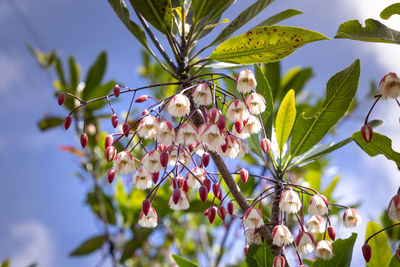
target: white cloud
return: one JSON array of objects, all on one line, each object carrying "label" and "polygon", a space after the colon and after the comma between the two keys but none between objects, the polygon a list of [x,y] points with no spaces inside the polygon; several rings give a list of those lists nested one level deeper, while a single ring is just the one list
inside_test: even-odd
[{"label": "white cloud", "polygon": [[16,84],[20,82],[23,70],[23,61],[16,57],[12,57],[6,54],[0,54],[0,67],[1,77],[0,90],[0,94],[8,93],[8,92],[12,91],[13,88],[15,88]]},{"label": "white cloud", "polygon": [[44,267],[48,267],[52,266],[53,250],[55,245],[51,238],[49,231],[43,224],[37,221],[32,220],[16,224],[11,230],[11,238],[16,242],[14,243],[23,244],[14,254],[10,256],[11,260],[11,266],[27,266],[30,264],[35,262],[40,264],[40,266]]}]

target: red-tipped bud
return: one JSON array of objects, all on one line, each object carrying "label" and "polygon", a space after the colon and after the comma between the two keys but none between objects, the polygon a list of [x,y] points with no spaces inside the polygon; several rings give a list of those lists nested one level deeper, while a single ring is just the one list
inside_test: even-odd
[{"label": "red-tipped bud", "polygon": [[284,257],[280,255],[281,256],[276,256],[274,259],[273,263],[273,267],[284,267],[285,265],[285,259]]},{"label": "red-tipped bud", "polygon": [[213,191],[214,195],[218,198],[219,194],[221,193],[221,189],[219,183],[214,183],[213,186]]},{"label": "red-tipped bud", "polygon": [[240,171],[240,175],[241,179],[244,183],[247,183],[248,177],[249,177],[249,173],[246,169],[242,168]]},{"label": "red-tipped bud", "polygon": [[234,210],[234,205],[232,201],[231,201],[229,202],[228,202],[227,206],[228,212],[232,217]]},{"label": "red-tipped bud", "polygon": [[219,117],[217,123],[216,123],[218,127],[221,131],[225,129],[226,125],[226,121],[224,116],[222,115],[220,116]]},{"label": "red-tipped bud", "polygon": [[329,226],[328,229],[328,234],[332,241],[333,240],[334,242],[335,238],[335,228],[333,226]]},{"label": "red-tipped bud", "polygon": [[112,135],[108,135],[105,139],[105,148],[106,148],[112,145],[114,140],[113,136]]},{"label": "red-tipped bud", "polygon": [[199,189],[199,194],[200,198],[204,203],[207,199],[208,193],[207,187],[204,185],[202,185]]},{"label": "red-tipped bud", "polygon": [[373,132],[372,127],[368,125],[364,125],[361,129],[361,134],[364,140],[368,143],[370,142],[373,136]]},{"label": "red-tipped bud", "polygon": [[249,247],[247,244],[244,249],[244,253],[246,257],[247,255],[247,254]]},{"label": "red-tipped bud", "polygon": [[225,220],[226,214],[227,213],[225,208],[223,206],[219,206],[217,210],[218,216],[223,220]]},{"label": "red-tipped bud", "polygon": [[182,187],[185,192],[187,193],[189,189],[189,186],[187,180],[184,180],[183,187]]},{"label": "red-tipped bud", "polygon": [[150,112],[146,109],[144,110],[143,110],[141,115],[144,116],[148,115],[149,113]]},{"label": "red-tipped bud", "polygon": [[223,145],[221,145],[221,149],[223,153],[225,153],[228,147],[228,141],[226,137],[225,142],[225,144]]},{"label": "red-tipped bud", "polygon": [[262,149],[264,152],[265,153],[267,154],[269,151],[271,147],[271,143],[269,139],[268,138],[264,138],[260,141],[260,145]]},{"label": "red-tipped bud", "polygon": [[72,117],[69,115],[65,117],[64,124],[65,129],[67,130],[70,126],[72,122]]},{"label": "red-tipped bud", "polygon": [[147,199],[145,199],[142,204],[142,210],[144,214],[145,215],[147,216],[149,212],[151,205],[150,201]]},{"label": "red-tipped bud", "polygon": [[116,148],[113,146],[108,146],[105,151],[105,155],[108,162],[110,162],[115,158],[116,152]]},{"label": "red-tipped bud", "polygon": [[236,129],[237,132],[240,133],[241,133],[241,132],[243,129],[243,121],[241,120],[237,121],[236,121],[234,125]]},{"label": "red-tipped bud", "polygon": [[181,190],[179,189],[175,189],[173,192],[172,198],[175,205],[178,203],[181,195]]},{"label": "red-tipped bud", "polygon": [[205,152],[204,154],[203,152],[202,159],[202,163],[204,167],[207,167],[209,164],[210,158],[209,153]]},{"label": "red-tipped bud", "polygon": [[366,243],[366,245],[365,243],[362,247],[362,250],[363,256],[366,262],[368,263],[370,261],[371,257],[371,249],[370,245]]},{"label": "red-tipped bud", "polygon": [[112,169],[111,168],[108,172],[107,177],[109,183],[111,184],[113,181],[115,177],[115,171]]},{"label": "red-tipped bud", "polygon": [[88,137],[86,133],[82,133],[80,137],[80,140],[82,148],[85,148],[87,144],[88,138]]},{"label": "red-tipped bud", "polygon": [[153,183],[156,184],[158,182],[159,176],[159,172],[155,172],[157,173],[153,173],[151,174]]},{"label": "red-tipped bud", "polygon": [[192,153],[194,150],[196,146],[196,144],[190,144],[188,147],[190,153]]},{"label": "red-tipped bud", "polygon": [[206,186],[207,190],[207,192],[209,192],[211,188],[211,182],[207,177],[203,182],[204,186]]},{"label": "red-tipped bud", "polygon": [[64,104],[66,98],[66,94],[64,93],[60,93],[58,96],[58,103],[60,106]]},{"label": "red-tipped bud", "polygon": [[217,209],[213,206],[214,207],[210,207],[208,211],[208,215],[207,213],[209,220],[209,222],[212,224],[215,219],[217,211]]},{"label": "red-tipped bud", "polygon": [[113,114],[111,118],[112,125],[115,129],[118,125],[118,116],[115,114]]},{"label": "red-tipped bud", "polygon": [[163,168],[165,168],[167,165],[169,160],[169,156],[168,152],[165,151],[161,153],[160,156],[160,162]]},{"label": "red-tipped bud", "polygon": [[128,137],[129,133],[130,127],[128,123],[124,123],[122,129],[125,136]]},{"label": "red-tipped bud", "polygon": [[221,111],[217,110],[219,109],[213,108],[211,109],[210,109],[208,113],[209,115],[209,117],[212,123],[217,123],[217,120],[218,122],[220,116],[222,116],[222,115]]},{"label": "red-tipped bud", "polygon": [[140,103],[145,101],[149,98],[148,97],[147,95],[143,95],[139,97],[135,100],[136,103]]},{"label": "red-tipped bud", "polygon": [[120,93],[120,88],[118,84],[116,85],[115,85],[113,89],[113,94],[114,92],[115,97],[119,97]]}]

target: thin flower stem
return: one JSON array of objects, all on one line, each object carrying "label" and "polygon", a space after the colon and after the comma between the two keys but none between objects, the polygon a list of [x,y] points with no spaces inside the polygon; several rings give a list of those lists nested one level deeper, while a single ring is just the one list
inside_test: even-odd
[{"label": "thin flower stem", "polygon": [[372,238],[378,234],[389,229],[393,227],[398,226],[400,225],[400,223],[395,223],[397,224],[394,224],[384,228],[377,232],[372,235],[365,240],[365,244],[367,244],[371,238]]},{"label": "thin flower stem", "polygon": [[365,125],[366,125],[368,124],[368,120],[371,113],[374,107],[378,101],[382,96],[383,95],[379,95],[375,96],[376,98],[376,99],[369,111],[365,119]]},{"label": "thin flower stem", "polygon": [[125,120],[125,123],[127,123],[129,116],[132,105],[136,95],[136,91],[135,91],[131,99],[131,100],[128,110]]}]

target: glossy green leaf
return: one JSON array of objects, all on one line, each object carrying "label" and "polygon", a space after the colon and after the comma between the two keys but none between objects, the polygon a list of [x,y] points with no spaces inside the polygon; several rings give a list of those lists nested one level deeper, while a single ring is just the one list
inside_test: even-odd
[{"label": "glossy green leaf", "polygon": [[68,59],[69,67],[70,80],[70,84],[69,85],[72,90],[75,91],[80,81],[80,67],[76,62],[74,58],[75,57],[70,56]]},{"label": "glossy green leaf", "polygon": [[270,26],[275,24],[279,22],[287,19],[300,14],[304,14],[303,12],[295,9],[287,9],[268,18],[256,26],[257,27],[266,26]]},{"label": "glossy green leaf", "polygon": [[259,66],[255,65],[255,77],[257,81],[257,92],[263,96],[265,98],[266,102],[266,109],[261,115],[262,119],[267,135],[267,137],[271,139],[272,125],[272,117],[274,109],[274,104],[273,100],[272,91],[267,79],[263,73],[263,72]]},{"label": "glossy green leaf", "polygon": [[389,43],[400,44],[400,32],[390,28],[379,22],[373,19],[367,19],[365,22],[365,27],[362,26],[358,20],[353,20],[342,23],[339,27],[336,34],[335,38],[344,38],[362,41],[371,42],[378,42]]},{"label": "glossy green leaf", "polygon": [[[86,96],[87,99],[91,99],[108,95],[112,90],[116,83],[116,81],[115,80],[111,80],[104,84],[101,84],[96,87],[92,90],[89,91]],[[105,99],[100,101],[93,102],[87,105],[88,110],[96,110],[101,108],[108,103]]]},{"label": "glossy green leaf", "polygon": [[221,0],[217,1],[213,0],[192,0],[193,16],[193,22],[198,22],[204,18],[208,19],[210,21],[212,20],[226,10],[226,8],[230,6],[230,4],[234,1],[230,0]]},{"label": "glossy green leaf", "polygon": [[106,236],[102,235],[98,236],[96,236],[89,239],[85,241],[74,250],[70,253],[70,256],[80,256],[89,254],[101,248],[106,241],[107,241]]},{"label": "glossy green leaf", "polygon": [[388,267],[400,267],[400,263],[399,258],[398,260],[396,253],[391,259],[390,263],[389,263]]},{"label": "glossy green leaf", "polygon": [[173,21],[172,8],[171,0],[130,0],[131,5],[150,23],[159,31],[165,33],[170,33],[172,29],[172,25]]},{"label": "glossy green leaf", "polygon": [[106,69],[107,59],[106,53],[104,50],[97,58],[93,65],[89,68],[85,82],[85,87],[83,91],[83,99],[85,100],[89,100],[88,95],[93,94],[92,92],[100,83],[104,75]]},{"label": "glossy green leaf", "polygon": [[388,159],[394,161],[400,170],[400,154],[392,149],[392,140],[384,135],[374,132],[370,143],[367,143],[362,137],[361,132],[357,132],[352,135],[352,137],[359,147],[363,149],[369,156],[373,157],[379,155],[384,155]]},{"label": "glossy green leaf", "polygon": [[43,119],[38,122],[38,125],[39,129],[43,131],[51,129],[60,125],[63,124],[64,120],[65,119],[60,117],[54,116],[45,116]]},{"label": "glossy green leaf", "polygon": [[280,62],[278,61],[279,62],[268,63],[263,65],[264,67],[264,74],[267,79],[272,91],[272,96],[275,101],[277,93],[280,88],[281,77]]},{"label": "glossy green leaf", "polygon": [[395,3],[387,7],[380,13],[380,17],[383,19],[387,20],[388,19],[393,15],[398,14],[396,15],[400,15],[400,3]]},{"label": "glossy green leaf", "polygon": [[332,77],[329,80],[327,84],[326,96],[319,111],[311,117],[306,117],[304,111],[298,118],[294,127],[290,144],[290,155],[295,156],[300,155],[306,152],[320,141],[329,131],[344,115],[349,108],[352,102],[357,90],[360,71],[360,63],[358,59],[354,63],[347,68],[337,73]]},{"label": "glossy green leaf", "polygon": [[252,266],[257,267],[272,266],[273,262],[274,256],[270,248],[267,243],[268,242],[263,242],[262,245],[251,245],[248,250],[246,258],[246,262],[249,266],[254,267]]},{"label": "glossy green leaf", "polygon": [[295,98],[294,90],[289,90],[284,98],[281,103],[278,111],[275,123],[275,128],[277,140],[279,147],[280,151],[282,151],[284,145],[289,137],[296,119],[296,115]]},{"label": "glossy green leaf", "polygon": [[174,260],[179,267],[195,267],[199,266],[197,264],[182,257],[174,254],[172,256]]},{"label": "glossy green leaf", "polygon": [[[371,257],[370,262],[366,263],[367,267],[375,267],[388,266],[392,256],[390,248],[388,243],[388,239],[385,233],[382,232],[370,239],[368,243],[371,247]],[[381,230],[383,228],[379,224],[373,221],[369,221],[367,225],[366,231],[365,238],[366,239],[373,234]]]},{"label": "glossy green leaf", "polygon": [[301,91],[308,80],[312,78],[313,75],[312,68],[303,68],[305,69],[297,68],[293,68],[287,73],[286,74],[282,79],[280,88],[275,99],[279,101],[290,89],[292,89],[297,93]]},{"label": "glossy green leaf", "polygon": [[333,249],[333,258],[329,260],[324,260],[320,258],[319,258],[313,263],[312,267],[349,267],[351,262],[353,251],[354,244],[357,237],[357,233],[353,233],[350,238],[344,239],[338,239],[332,243]]},{"label": "glossy green leaf", "polygon": [[223,30],[209,46],[212,46],[220,43],[230,37],[234,32],[240,28],[245,24],[252,19],[265,8],[271,3],[274,1],[272,0],[258,0],[246,9],[241,13]]},{"label": "glossy green leaf", "polygon": [[218,61],[243,64],[262,63],[266,63],[278,61],[286,57],[292,53],[298,48],[308,43],[323,40],[330,39],[325,36],[317,32],[301,28],[286,26],[266,26],[252,29],[251,31],[229,39],[218,46],[212,53],[209,58]]}]

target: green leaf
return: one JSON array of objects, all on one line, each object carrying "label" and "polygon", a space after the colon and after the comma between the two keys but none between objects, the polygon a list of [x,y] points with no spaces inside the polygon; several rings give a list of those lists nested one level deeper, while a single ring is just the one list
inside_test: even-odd
[{"label": "green leaf", "polygon": [[76,62],[74,58],[75,57],[70,56],[68,59],[69,64],[70,80],[70,85],[69,85],[73,92],[74,91],[75,91],[79,83],[80,79],[80,68],[78,64]]},{"label": "green leaf", "polygon": [[314,262],[312,266],[315,267],[349,267],[351,262],[353,249],[355,241],[357,237],[357,233],[353,233],[350,238],[344,239],[337,239],[337,240],[333,242],[332,247],[333,245],[333,258],[329,260],[324,260],[320,258],[319,258]]},{"label": "green leaf", "polygon": [[344,115],[349,108],[357,91],[359,75],[360,75],[360,63],[358,59],[347,68],[337,73],[332,77],[329,80],[327,84],[326,96],[319,111],[311,117],[306,117],[304,111],[298,118],[294,127],[290,144],[290,155],[295,156],[300,155],[306,152],[320,141],[329,131]]},{"label": "green leaf", "polygon": [[179,267],[195,267],[199,266],[197,264],[182,257],[175,254],[172,255],[172,256],[174,260]]},{"label": "green leaf", "polygon": [[[366,263],[367,267],[377,267],[388,266],[392,255],[388,242],[388,238],[384,232],[380,233],[369,240],[368,243],[371,247],[371,257],[370,262]],[[379,224],[373,221],[369,221],[367,225],[366,231],[365,238],[366,239],[373,234],[383,229]]]},{"label": "green leaf", "polygon": [[54,62],[56,70],[60,83],[65,86],[66,84],[65,76],[64,74],[63,67],[61,61],[58,57],[54,57]]},{"label": "green leaf", "polygon": [[380,13],[380,17],[383,19],[387,20],[388,19],[393,15],[398,14],[396,15],[400,15],[400,3],[395,3],[387,7]]},{"label": "green leaf", "polygon": [[266,110],[261,114],[263,123],[267,134],[267,138],[271,138],[272,126],[272,117],[274,109],[274,104],[273,100],[272,91],[267,79],[259,66],[255,65],[255,77],[257,81],[257,92],[263,96],[265,98],[266,102]]},{"label": "green leaf", "polygon": [[105,210],[106,216],[106,218],[103,218],[102,213],[103,213],[101,209],[100,208],[99,201],[95,193],[93,192],[89,192],[87,196],[86,204],[87,202],[91,207],[94,213],[102,220],[106,219],[107,223],[115,225],[114,224],[116,223],[115,214],[111,199],[103,192],[101,192],[101,196],[102,198],[101,200]]},{"label": "green leaf", "polygon": [[396,255],[396,254],[394,255],[393,256],[388,266],[389,267],[400,267],[400,263]]},{"label": "green leaf", "polygon": [[51,129],[60,125],[63,124],[64,120],[65,119],[60,117],[54,116],[45,116],[43,119],[38,122],[38,126],[40,130],[45,131]]},{"label": "green leaf", "polygon": [[264,65],[264,74],[268,81],[272,91],[272,94],[274,101],[276,98],[277,93],[280,88],[281,76],[280,66],[280,62],[279,61],[277,62],[269,63]]},{"label": "green leaf", "polygon": [[255,27],[269,26],[273,25],[279,22],[292,17],[300,14],[304,14],[303,12],[295,9],[288,9],[286,10],[281,12],[270,17],[262,22],[258,25]]},{"label": "green leaf", "polygon": [[[99,85],[92,90],[90,90],[86,96],[87,99],[91,99],[104,96],[109,94],[112,90],[116,83],[116,81],[115,80],[111,80],[104,84]],[[87,105],[88,112],[90,110],[96,110],[101,108],[108,102],[105,100],[101,100],[99,101],[93,102]]]},{"label": "green leaf", "polygon": [[336,34],[335,38],[344,38],[362,41],[369,42],[378,42],[389,43],[400,44],[400,32],[390,28],[379,22],[373,19],[367,19],[365,22],[365,29],[358,20],[353,20],[342,23],[339,27]]},{"label": "green leaf", "polygon": [[103,245],[107,240],[106,236],[102,235],[100,235],[91,238],[85,241],[74,250],[70,253],[70,256],[80,256],[89,254],[101,248]]},{"label": "green leaf", "polygon": [[104,50],[98,57],[94,63],[90,68],[87,75],[85,82],[85,87],[83,91],[83,99],[85,100],[89,100],[88,96],[93,93],[91,91],[95,89],[100,83],[104,75],[106,67],[107,62],[107,58],[106,53]]},{"label": "green leaf", "polygon": [[230,6],[233,1],[234,0],[221,0],[217,1],[213,0],[192,0],[193,16],[193,22],[196,23],[205,18],[211,21],[216,17],[217,17]]},{"label": "green leaf", "polygon": [[378,133],[374,133],[370,143],[367,143],[362,137],[361,132],[357,132],[352,135],[352,137],[359,147],[363,149],[369,156],[373,157],[382,154],[388,159],[394,161],[400,170],[400,154],[392,149],[392,140],[384,135]]},{"label": "green leaf", "polygon": [[257,134],[252,134],[247,140],[249,146],[249,150],[254,153],[258,156],[260,157],[260,159],[264,160],[264,156],[260,146],[260,142],[259,135]]},{"label": "green leaf", "polygon": [[281,100],[284,95],[291,89],[293,89],[296,93],[300,92],[303,88],[305,84],[313,75],[312,68],[303,68],[305,69],[297,68],[292,68],[282,79],[280,89],[277,93],[276,100]]},{"label": "green leaf", "polygon": [[265,8],[271,3],[274,1],[272,0],[258,0],[258,1],[254,3],[241,13],[223,30],[209,46],[212,46],[221,43],[221,42],[226,40],[233,33],[240,28],[245,24],[252,19],[260,12]]},{"label": "green leaf", "polygon": [[166,34],[171,32],[173,20],[171,0],[130,0],[131,5],[150,23],[158,30]]},{"label": "green leaf", "polygon": [[282,150],[284,145],[289,137],[296,119],[296,114],[295,99],[294,90],[289,90],[288,92],[282,101],[278,111],[275,123],[275,128],[277,140],[279,147],[280,153]]},{"label": "green leaf", "polygon": [[249,266],[254,267],[252,266],[257,267],[272,266],[273,262],[274,256],[270,248],[266,242],[263,242],[263,244],[258,246],[254,245],[251,245],[248,250],[246,258],[246,262]]},{"label": "green leaf", "polygon": [[10,263],[10,261],[11,260],[7,259],[5,260],[2,262],[1,262],[0,266],[3,267],[9,267]]},{"label": "green leaf", "polygon": [[293,53],[296,49],[308,43],[323,40],[329,39],[329,38],[317,32],[301,28],[286,26],[267,26],[255,28],[248,32],[227,40],[218,46],[212,53],[209,58],[218,61],[243,64],[264,63],[268,63],[278,61]]}]

